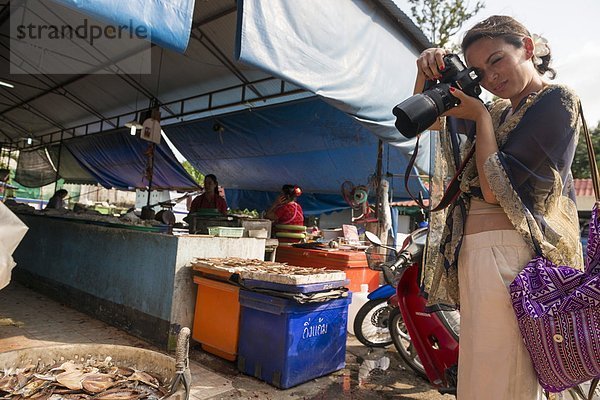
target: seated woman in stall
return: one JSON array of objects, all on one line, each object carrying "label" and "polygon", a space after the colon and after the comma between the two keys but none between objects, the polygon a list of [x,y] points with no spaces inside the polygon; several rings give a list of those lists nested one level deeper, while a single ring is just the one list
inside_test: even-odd
[{"label": "seated woman in stall", "polygon": [[189,213],[193,213],[201,209],[217,209],[221,214],[226,215],[227,213],[227,204],[225,198],[220,194],[218,182],[216,176],[212,174],[205,175],[204,184],[204,193],[194,198],[189,208]]},{"label": "seated woman in stall", "polygon": [[299,186],[286,184],[282,187],[280,195],[266,212],[265,217],[273,221],[275,237],[284,242],[297,242],[302,240],[305,236],[305,231],[303,209],[295,200],[303,193]]},{"label": "seated woman in stall", "polygon": [[45,208],[46,209],[64,209],[66,208],[65,199],[68,195],[68,191],[64,189],[58,189],[54,194],[49,200]]}]

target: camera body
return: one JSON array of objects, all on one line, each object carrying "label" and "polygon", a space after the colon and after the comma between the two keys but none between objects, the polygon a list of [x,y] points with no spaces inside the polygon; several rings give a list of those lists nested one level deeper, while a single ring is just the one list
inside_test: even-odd
[{"label": "camera body", "polygon": [[422,93],[414,95],[394,107],[393,113],[396,117],[395,126],[401,134],[408,138],[414,137],[432,125],[440,115],[459,104],[459,100],[450,93],[450,87],[458,88],[466,94],[476,98],[481,94],[480,79],[474,68],[467,68],[456,54],[446,54],[443,59],[445,68],[440,71],[442,76],[439,82],[428,88]]}]

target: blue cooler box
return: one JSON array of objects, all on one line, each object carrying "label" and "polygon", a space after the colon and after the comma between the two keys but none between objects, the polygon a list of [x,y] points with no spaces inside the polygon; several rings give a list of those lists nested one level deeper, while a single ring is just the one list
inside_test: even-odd
[{"label": "blue cooler box", "polygon": [[260,379],[279,388],[286,389],[345,367],[347,311],[351,296],[320,303],[300,304],[292,300],[249,291],[240,291],[241,314],[239,327],[240,331],[238,346],[238,369],[242,372]]}]

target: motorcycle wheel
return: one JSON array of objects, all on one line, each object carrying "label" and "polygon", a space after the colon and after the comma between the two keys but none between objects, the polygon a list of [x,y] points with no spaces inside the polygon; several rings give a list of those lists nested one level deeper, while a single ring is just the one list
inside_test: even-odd
[{"label": "motorcycle wheel", "polygon": [[405,362],[417,375],[426,380],[427,378],[424,368],[417,354],[405,325],[400,311],[398,308],[394,308],[391,312],[389,318],[389,329],[392,341],[396,349],[401,357]]},{"label": "motorcycle wheel", "polygon": [[460,331],[460,312],[456,310],[452,311],[438,311],[436,312],[439,317],[441,321],[451,333],[457,341],[459,341]]},{"label": "motorcycle wheel", "polygon": [[357,339],[363,344],[368,347],[386,347],[392,344],[392,340],[388,326],[388,322],[390,309],[387,304],[387,297],[378,299],[370,300],[361,307],[357,313],[353,324],[354,332]]}]

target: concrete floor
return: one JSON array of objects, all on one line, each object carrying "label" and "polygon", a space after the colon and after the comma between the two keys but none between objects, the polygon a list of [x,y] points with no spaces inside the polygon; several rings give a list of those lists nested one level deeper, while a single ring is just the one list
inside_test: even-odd
[{"label": "concrete floor", "polygon": [[[442,396],[407,369],[393,348],[371,351],[358,342],[352,335],[348,337],[345,369],[286,390],[280,390],[254,378],[241,374],[233,363],[219,358],[203,351],[196,345],[192,344],[190,351],[192,378],[192,399],[357,399],[398,399],[449,400],[455,397],[448,395]],[[160,351],[152,345],[127,333],[65,306],[15,283],[11,284],[0,291],[0,352],[26,348],[61,344],[96,343],[126,345]]]}]

